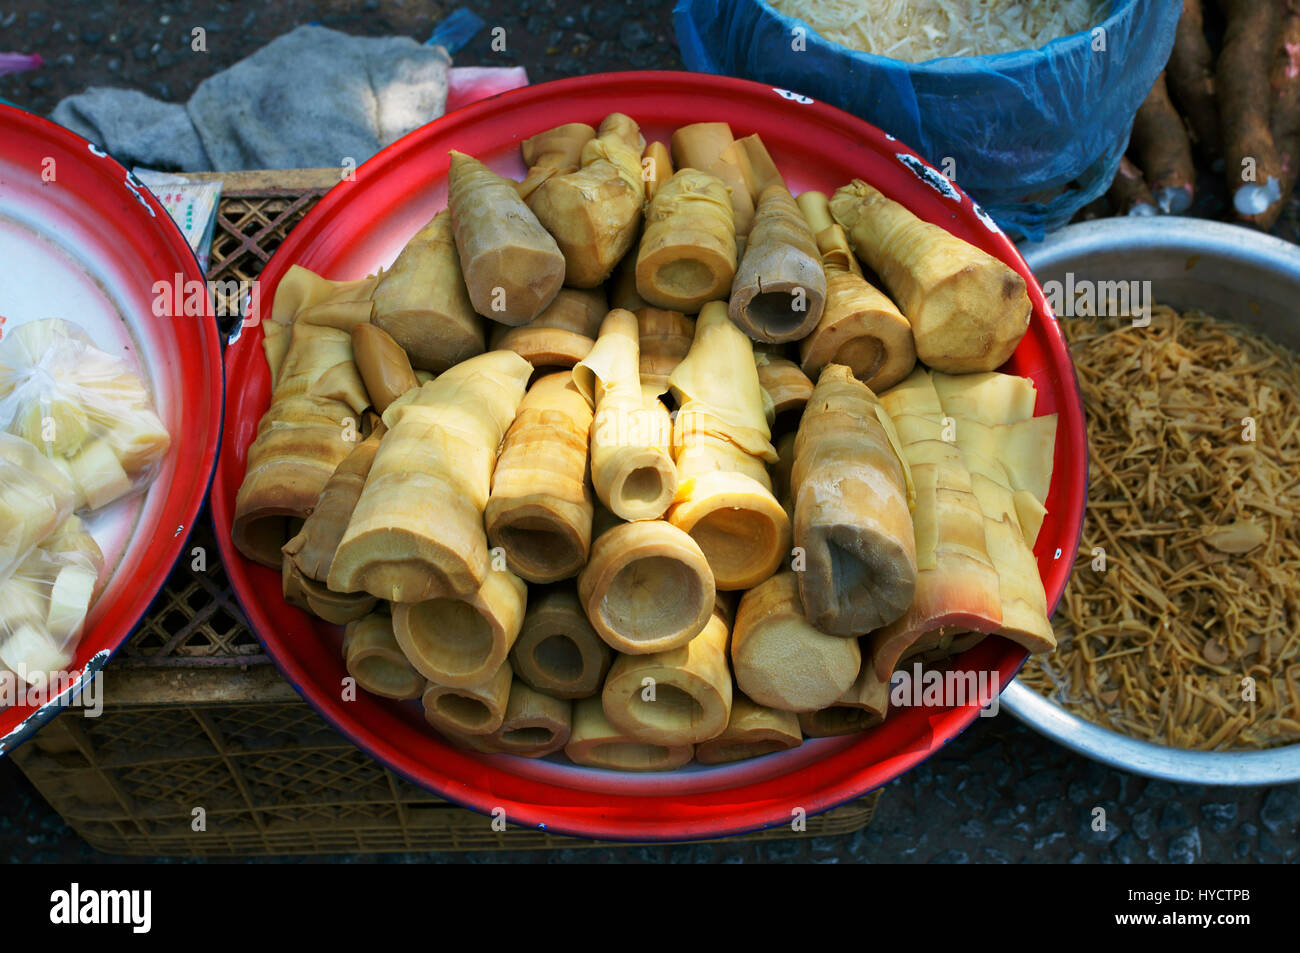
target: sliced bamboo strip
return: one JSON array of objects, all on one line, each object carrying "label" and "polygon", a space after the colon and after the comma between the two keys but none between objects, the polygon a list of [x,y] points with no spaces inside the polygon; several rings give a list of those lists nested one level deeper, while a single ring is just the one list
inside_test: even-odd
[{"label": "sliced bamboo strip", "polygon": [[351,439],[360,427],[358,418],[369,402],[353,360],[350,332],[352,324],[370,320],[372,281],[339,283],[329,281],[294,265],[281,281],[272,306],[276,320],[291,320],[290,343],[276,375],[276,387],[248,453],[245,477],[236,500],[231,539],[242,554],[259,563],[279,570],[282,564],[281,549],[291,534],[288,520],[308,517],[335,468],[355,447]]},{"label": "sliced bamboo strip", "polygon": [[854,637],[891,623],[909,608],[916,588],[916,546],[909,502],[907,467],[881,421],[884,411],[875,395],[843,365],[833,364],[825,366],[799,426],[791,482],[795,497],[793,530],[796,552],[802,551],[807,566],[798,575],[801,599],[810,622],[829,634]]},{"label": "sliced bamboo strip", "polygon": [[527,588],[519,578],[507,571],[492,571],[478,592],[468,599],[439,598],[415,604],[393,604],[393,628],[398,645],[416,670],[430,681],[453,688],[477,686],[490,678],[508,657],[522,626],[527,600]]},{"label": "sliced bamboo strip", "polygon": [[731,286],[729,314],[732,321],[753,339],[777,343],[800,340],[810,334],[822,317],[827,288],[826,279],[816,241],[794,199],[784,185],[771,185],[761,194],[742,258]]},{"label": "sliced bamboo strip", "polygon": [[631,312],[616,308],[605,317],[595,348],[573,370],[573,381],[595,410],[591,431],[590,468],[596,497],[618,517],[631,520],[658,519],[670,505],[677,488],[677,473],[670,450],[671,425],[666,408],[656,399],[648,399],[642,388],[639,372],[638,322]]},{"label": "sliced bamboo strip", "polygon": [[492,489],[485,511],[485,525],[489,542],[504,551],[508,567],[530,583],[548,583],[575,576],[587,562],[594,506],[592,493],[587,483],[588,437],[593,413],[567,371],[541,377],[528,391],[505,439],[493,476]]},{"label": "sliced bamboo strip", "polygon": [[488,497],[497,451],[521,401],[532,366],[511,351],[494,351],[468,359],[390,406],[384,418],[389,427],[330,570],[328,584],[337,591],[364,591],[394,602],[418,602],[444,595],[468,596],[479,589],[489,574],[489,558],[482,516]]},{"label": "sliced bamboo strip", "polygon": [[758,704],[783,711],[804,712],[827,708],[849,690],[863,666],[858,640],[826,635],[806,620],[799,596],[796,574],[788,571],[777,574],[743,595],[737,612],[730,653],[738,688]]},{"label": "sliced bamboo strip", "polygon": [[689,535],[664,521],[641,521],[617,525],[600,535],[592,546],[590,562],[578,577],[577,592],[593,628],[610,647],[628,654],[646,654],[670,649],[686,644],[701,632],[709,620],[715,601],[715,584],[704,553]]},{"label": "sliced bamboo strip", "polygon": [[644,229],[640,240],[635,267],[637,293],[647,304],[694,314],[708,301],[725,298],[736,271],[737,257],[735,221],[726,186],[715,176],[693,169],[680,169],[671,179],[661,185],[646,209]]},{"label": "sliced bamboo strip", "polygon": [[449,210],[443,210],[409,240],[388,270],[381,275],[373,294],[374,307],[373,324],[388,333],[407,353],[414,368],[437,373],[484,351],[484,322],[475,312],[466,287],[455,242]]},{"label": "sliced bamboo strip", "polygon": [[478,313],[504,324],[518,326],[533,320],[549,305],[562,286],[566,267],[564,257],[555,241],[516,192],[515,184],[497,175],[478,160],[453,150],[450,160],[448,205],[459,258],[471,302]]},{"label": "sliced bamboo strip", "polygon": [[814,233],[827,279],[826,301],[820,321],[812,332],[799,343],[801,366],[809,376],[815,378],[826,364],[835,363],[849,366],[856,377],[878,393],[903,380],[915,366],[916,354],[911,325],[890,299],[865,279],[843,228],[832,220],[827,197],[824,193],[809,191],[798,196],[797,204]]},{"label": "sliced bamboo strip", "polygon": [[696,760],[703,764],[715,764],[741,761],[799,747],[803,740],[798,717],[790,712],[778,711],[758,705],[741,694],[735,694],[727,727],[721,735],[696,747]]},{"label": "sliced bamboo strip", "polygon": [[426,720],[435,728],[445,730],[454,735],[475,736],[489,736],[498,730],[505,718],[512,681],[512,670],[507,661],[488,680],[475,687],[454,687],[428,682],[422,697]]},{"label": "sliced bamboo strip", "polygon": [[628,771],[667,771],[682,767],[691,761],[694,751],[693,745],[665,746],[637,742],[620,732],[610,724],[603,711],[600,697],[592,697],[574,703],[572,733],[564,750],[569,759],[578,765]]},{"label": "sliced bamboo strip", "polygon": [[622,113],[612,113],[602,121],[595,138],[583,144],[580,170],[550,177],[528,197],[527,204],[554,238],[566,260],[565,284],[588,289],[600,285],[635,242],[646,196],[640,157],[644,144],[636,122]]},{"label": "sliced bamboo strip", "polygon": [[726,656],[730,625],[729,611],[719,600],[703,630],[687,644],[674,649],[641,655],[617,655],[601,692],[604,711],[611,724],[636,741],[667,746],[702,743],[721,734],[727,726],[732,702],[732,680]]},{"label": "sliced bamboo strip", "polygon": [[729,320],[724,302],[710,302],[699,315],[690,353],[672,373],[670,385],[679,407],[675,423],[674,452],[677,466],[678,492],[667,519],[693,537],[706,556],[719,590],[749,589],[773,574],[790,550],[790,519],[772,493],[767,465],[777,460],[763,408],[763,398],[750,340]]},{"label": "sliced bamboo strip", "polygon": [[569,740],[572,727],[572,705],[570,701],[553,698],[535,690],[517,679],[511,685],[505,716],[501,725],[492,736],[492,742],[499,751],[528,757],[542,757],[562,749]]},{"label": "sliced bamboo strip", "polygon": [[349,673],[364,690],[383,697],[395,699],[410,699],[422,697],[426,681],[415,671],[398,645],[393,633],[392,618],[385,612],[371,614],[349,623],[345,629],[343,644],[343,652]]},{"label": "sliced bamboo strip", "polygon": [[613,659],[613,652],[592,627],[574,589],[570,585],[546,590],[540,594],[530,592],[529,603],[521,630],[510,655],[510,660],[516,676],[538,691],[557,698],[574,699],[589,697],[599,692]]},{"label": "sliced bamboo strip", "polygon": [[584,290],[564,288],[541,314],[528,324],[514,328],[495,324],[491,337],[491,347],[515,351],[536,367],[571,367],[586,357],[594,345],[601,323],[608,312],[604,292],[599,289]]}]

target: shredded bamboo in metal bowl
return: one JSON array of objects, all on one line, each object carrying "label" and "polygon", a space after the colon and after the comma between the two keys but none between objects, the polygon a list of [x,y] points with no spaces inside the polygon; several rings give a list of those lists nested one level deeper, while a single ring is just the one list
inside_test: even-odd
[{"label": "shredded bamboo in metal bowl", "polygon": [[1300,366],[1296,354],[1255,333],[1203,314],[1156,306],[1149,327],[1134,327],[1130,320],[1073,319],[1062,322],[1079,377],[1090,439],[1090,481],[1083,537],[1073,573],[1054,621],[1060,648],[1050,656],[1031,659],[1019,676],[1033,688],[1089,721],[1134,737],[1181,748],[1211,750],[1266,748],[1300,741]]}]

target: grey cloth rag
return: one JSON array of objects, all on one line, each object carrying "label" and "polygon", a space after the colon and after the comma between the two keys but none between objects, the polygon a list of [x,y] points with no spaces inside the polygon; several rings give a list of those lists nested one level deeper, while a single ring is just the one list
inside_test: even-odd
[{"label": "grey cloth rag", "polygon": [[185,106],[165,103],[133,90],[97,88],[61,100],[50,118],[102,147],[124,164],[191,171],[331,167],[363,162],[385,146],[444,113],[451,57],[439,46],[423,46],[408,37],[358,38],[319,26],[304,26],[280,37],[228,69],[203,81]]}]

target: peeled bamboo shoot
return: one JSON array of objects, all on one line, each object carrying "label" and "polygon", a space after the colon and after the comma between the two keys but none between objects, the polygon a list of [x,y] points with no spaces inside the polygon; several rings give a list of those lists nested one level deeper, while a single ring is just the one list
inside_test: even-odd
[{"label": "peeled bamboo shoot", "polygon": [[503,722],[492,736],[492,741],[500,752],[530,757],[542,757],[563,748],[570,738],[572,724],[572,702],[544,695],[517,679],[512,683]]},{"label": "peeled bamboo shoot", "polygon": [[485,511],[485,529],[492,546],[503,548],[508,567],[530,583],[549,583],[576,575],[587,562],[594,504],[587,481],[589,431],[593,413],[567,371],[542,377],[529,389],[506,436],[493,476],[491,493]]},{"label": "peeled bamboo shoot", "polygon": [[578,595],[597,634],[614,649],[629,654],[646,654],[676,648],[694,639],[708,623],[715,601],[715,584],[703,551],[688,534],[661,520],[619,524],[599,535],[592,547],[590,561],[578,578]]},{"label": "peeled bamboo shoot", "polygon": [[452,150],[450,161],[448,205],[460,263],[471,302],[478,313],[506,325],[518,326],[532,321],[550,304],[562,286],[566,267],[564,257],[555,241],[516,192],[514,185],[471,157]]},{"label": "peeled bamboo shoot", "polygon": [[637,293],[651,306],[691,313],[698,312],[706,302],[726,297],[736,272],[737,258],[735,219],[726,187],[716,176],[693,169],[681,169],[658,189],[647,207],[635,268]]},{"label": "peeled bamboo shoot", "polygon": [[510,660],[516,676],[538,691],[557,698],[570,699],[585,698],[598,693],[613,659],[613,652],[592,627],[573,587],[558,587],[540,593],[532,592],[522,628],[510,655]]},{"label": "peeled bamboo shoot", "polygon": [[825,633],[855,637],[897,620],[911,604],[916,584],[916,547],[909,502],[907,469],[881,421],[883,410],[874,394],[843,365],[831,364],[824,368],[799,426],[791,482],[794,494],[794,543],[807,562],[798,576],[802,603],[810,621]]},{"label": "peeled bamboo shoot", "polygon": [[835,220],[845,229],[856,253],[877,272],[911,324],[918,358],[932,368],[951,374],[994,370],[1009,358],[1028,328],[1031,307],[1023,277],[1006,264],[935,225],[927,223],[859,179],[835,192],[830,203]]},{"label": "peeled bamboo shoot", "polygon": [[443,595],[469,596],[482,586],[490,570],[482,513],[487,503],[498,449],[521,400],[533,367],[512,351],[494,351],[468,359],[391,405],[383,417],[388,429],[330,569],[328,584],[335,591],[363,591],[394,602],[420,602]]},{"label": "peeled bamboo shoot", "polygon": [[374,307],[373,324],[388,333],[407,353],[413,367],[438,373],[485,350],[483,319],[475,312],[467,291],[453,234],[450,211],[444,210],[409,240],[388,270],[380,277],[373,294]]},{"label": "peeled bamboo shoot", "polygon": [[671,425],[666,407],[654,397],[644,394],[639,373],[638,321],[631,312],[615,309],[605,318],[595,347],[573,370],[573,381],[595,410],[591,431],[590,473],[597,497],[616,515],[627,520],[655,519],[663,515],[677,490],[677,474],[670,451]]},{"label": "peeled bamboo shoot", "polygon": [[804,338],[817,326],[823,312],[827,285],[817,245],[807,223],[788,190],[782,185],[771,185],[761,194],[742,259],[732,284],[729,308],[730,319],[753,339],[771,342],[788,342]]},{"label": "peeled bamboo shoot", "polygon": [[373,694],[392,699],[420,698],[425,688],[425,681],[410,664],[402,652],[394,637],[391,617],[386,613],[375,613],[349,623],[345,630],[343,650],[348,671],[360,687]]},{"label": "peeled bamboo shoot", "polygon": [[702,764],[718,764],[744,760],[798,747],[803,741],[797,716],[792,713],[779,711],[758,705],[741,694],[735,694],[727,727],[721,735],[696,747],[696,760]]},{"label": "peeled bamboo shoot", "polygon": [[742,692],[758,704],[783,711],[804,712],[830,707],[852,686],[863,664],[858,640],[828,635],[815,627],[805,617],[795,573],[787,571],[779,573],[743,595],[737,611],[730,652],[737,684]]},{"label": "peeled bamboo shoot", "polygon": [[271,403],[258,425],[258,434],[248,450],[246,472],[236,502],[232,541],[250,559],[278,570],[282,564],[281,550],[290,535],[288,521],[308,517],[339,463],[354,449],[359,417],[370,401],[354,364],[350,330],[356,324],[370,320],[374,282],[330,282],[294,265],[282,280],[272,305],[277,321],[286,311],[293,319],[289,346],[277,375]]},{"label": "peeled bamboo shoot", "polygon": [[615,728],[605,716],[600,697],[594,697],[575,702],[573,708],[573,726],[569,741],[563,750],[569,759],[578,765],[629,771],[666,771],[681,767],[691,761],[694,751],[693,745],[665,746],[637,742]]},{"label": "peeled bamboo shoot", "polygon": [[642,385],[656,395],[667,393],[669,377],[687,354],[694,336],[695,322],[680,312],[648,307],[636,309],[639,337],[639,371]]},{"label": "peeled bamboo shoot", "polygon": [[415,604],[396,604],[392,605],[394,633],[397,643],[413,667],[426,678],[443,686],[465,688],[479,685],[492,676],[506,660],[521,628],[526,609],[527,589],[521,580],[508,571],[491,571],[478,592],[468,599],[438,598]]},{"label": "peeled bamboo shoot", "polygon": [[564,288],[541,314],[528,324],[513,328],[496,324],[491,336],[491,347],[516,351],[536,368],[551,367],[571,367],[587,356],[594,345],[601,323],[608,312],[604,294],[600,289],[586,290]]},{"label": "peeled bamboo shoot", "polygon": [[692,169],[711,174],[719,178],[728,189],[738,236],[748,235],[755,215],[754,201],[757,196],[750,191],[749,183],[755,176],[749,165],[749,151],[734,140],[730,127],[725,122],[703,122],[680,127],[674,133],[671,140],[672,159],[678,169]]},{"label": "peeled bamboo shoot", "polygon": [[449,733],[470,736],[487,736],[496,732],[504,721],[512,682],[512,671],[508,663],[504,663],[486,682],[474,687],[464,689],[428,682],[422,697],[426,720],[435,728],[446,729]]},{"label": "peeled bamboo shoot", "polygon": [[877,393],[889,388],[907,376],[915,365],[916,353],[911,326],[893,302],[865,279],[843,228],[832,220],[828,200],[824,193],[809,191],[798,196],[798,205],[816,237],[827,280],[826,302],[818,325],[799,345],[801,365],[806,374],[815,378],[826,364],[835,363],[849,366],[856,377]]},{"label": "peeled bamboo shoot", "polygon": [[527,202],[541,224],[555,239],[566,261],[565,284],[580,288],[593,288],[604,281],[635,240],[646,196],[640,157],[644,143],[636,123],[623,113],[612,113],[601,123],[596,137],[583,145],[580,170],[550,177],[528,197]]},{"label": "peeled bamboo shoot", "polygon": [[885,720],[889,705],[890,679],[880,677],[869,663],[863,665],[860,675],[847,692],[833,705],[818,711],[799,714],[799,720],[803,732],[810,737],[823,737],[854,733],[879,724]]},{"label": "peeled bamboo shoot", "polygon": [[525,179],[514,186],[521,198],[528,200],[534,191],[554,176],[568,174],[577,170],[581,164],[584,146],[595,137],[596,130],[584,123],[569,123],[541,133],[524,140],[521,146],[522,158],[528,169]]},{"label": "peeled bamboo shoot", "polygon": [[710,302],[699,315],[691,351],[671,375],[670,386],[679,406],[674,429],[674,452],[677,466],[678,492],[667,519],[695,539],[708,561],[719,589],[748,589],[772,575],[790,550],[790,519],[773,495],[767,465],[777,460],[763,408],[763,398],[750,340],[729,320],[724,302]]}]

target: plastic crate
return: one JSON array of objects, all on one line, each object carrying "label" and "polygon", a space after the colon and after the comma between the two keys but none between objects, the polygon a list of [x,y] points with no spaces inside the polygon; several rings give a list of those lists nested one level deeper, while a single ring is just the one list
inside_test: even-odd
[{"label": "plastic crate", "polygon": [[[68,709],[12,754],[13,760],[68,825],[93,847],[113,854],[211,857],[324,853],[549,849],[604,845],[527,829],[494,830],[491,818],[452,805],[387,770],[328,727],[280,676],[249,629],[221,567],[207,514],[198,521],[183,555],[148,614],[105,671],[103,714],[91,719],[79,708]],[[208,277],[213,281],[252,280],[294,225],[338,179],[337,169],[227,173],[213,240]],[[809,819],[801,832],[782,827],[735,839],[745,841],[848,834],[870,823],[879,792]],[[222,320],[224,334],[232,331],[234,317]]]}]

